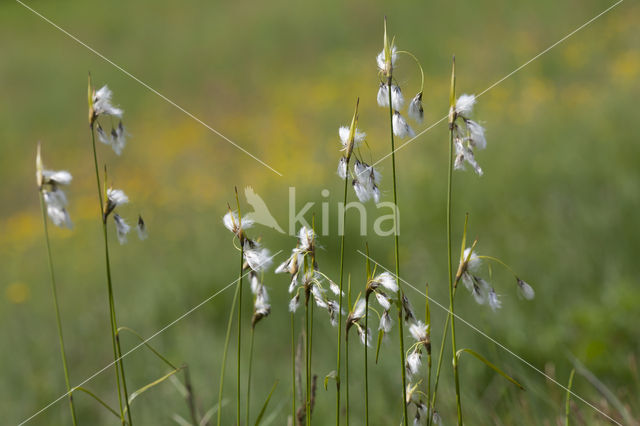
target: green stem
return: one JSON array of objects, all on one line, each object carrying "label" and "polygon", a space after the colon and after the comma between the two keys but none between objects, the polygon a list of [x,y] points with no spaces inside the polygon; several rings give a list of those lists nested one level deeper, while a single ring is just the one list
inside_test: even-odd
[{"label": "green stem", "polygon": [[295,362],[296,357],[295,350],[294,315],[292,311],[290,315],[291,325],[291,362],[292,384],[292,424],[296,425],[296,385]]},{"label": "green stem", "polygon": [[306,348],[305,352],[306,376],[306,387],[305,408],[306,412],[305,421],[307,426],[311,425],[310,412],[310,376],[309,353],[310,346],[309,341],[309,298],[306,298],[305,309],[305,344]]},{"label": "green stem", "polygon": [[349,426],[350,415],[349,394],[349,346],[348,333],[345,336],[345,369],[346,391],[346,426]]},{"label": "green stem", "polygon": [[571,390],[575,373],[575,369],[572,369],[569,378],[569,382],[568,382],[566,398],[565,413],[565,426],[569,426],[570,424],[570,419],[569,421],[570,413],[570,404]]},{"label": "green stem", "polygon": [[[342,321],[343,299],[343,285],[344,263],[346,216],[346,207],[348,187],[348,174],[344,181],[343,213],[342,222],[343,227],[341,239],[340,260],[340,267],[339,286],[340,292],[339,297],[339,311],[338,334],[337,374],[336,379],[336,426],[339,426],[340,422],[340,386],[341,356],[342,334]],[[346,167],[348,171],[349,159],[347,159]]]},{"label": "green stem", "polygon": [[[431,384],[432,362],[431,347],[429,346],[427,353],[427,404],[428,408],[427,413],[427,425],[430,425],[432,415],[432,411],[429,407],[429,403],[431,394]],[[428,328],[429,337],[430,339],[431,331],[430,311],[429,304],[429,295],[428,297],[429,288],[428,283],[425,288],[425,322]]]},{"label": "green stem", "polygon": [[[454,314],[454,289],[453,278],[452,255],[452,227],[451,223],[452,209],[452,189],[453,167],[453,157],[454,141],[453,120],[450,123],[449,159],[447,189],[447,247],[449,290],[449,310],[451,318],[451,338],[453,359],[452,360],[456,393],[456,403],[457,409],[458,425],[462,426],[462,415],[458,365],[456,354],[455,319]],[[453,94],[452,98],[455,98],[455,71],[452,77],[452,85],[451,90]]]},{"label": "green stem", "polygon": [[194,426],[198,426],[199,424],[195,398],[193,392],[193,388],[191,382],[188,365],[184,365],[185,387],[187,391],[187,402],[192,421]]},{"label": "green stem", "polygon": [[[432,411],[435,409],[439,380],[443,358],[445,345],[447,336],[448,335],[447,331],[451,317],[451,313],[448,313],[446,319],[443,329],[439,352],[438,360],[436,370],[433,393],[431,400],[431,407]],[[457,289],[457,282],[455,282],[453,295],[455,300],[455,296]]]},{"label": "green stem", "polygon": [[368,400],[369,402],[368,391],[368,344],[367,346],[368,338],[368,328],[369,306],[369,299],[368,294],[365,298],[365,333],[364,356],[365,382],[365,426],[369,424],[369,407]]},{"label": "green stem", "polygon": [[238,307],[237,322],[238,320],[237,329],[237,377],[236,375],[237,382],[236,399],[237,397],[236,406],[237,425],[240,425],[240,392],[241,384],[240,386],[241,374],[241,348],[242,312],[242,292],[243,294],[242,281],[243,275],[242,275],[244,259],[244,244],[241,242],[240,270],[238,284]]},{"label": "green stem", "polygon": [[397,194],[396,169],[395,154],[395,146],[393,130],[393,116],[392,97],[391,93],[392,77],[390,76],[387,81],[389,103],[390,133],[391,145],[392,167],[393,183],[394,211],[395,231],[395,269],[397,281],[399,287],[397,305],[398,310],[399,336],[400,363],[402,382],[402,396],[403,418],[404,426],[408,426],[408,420],[406,398],[406,381],[403,324],[402,302],[403,292],[400,285],[399,239],[398,207]]},{"label": "green stem", "polygon": [[252,369],[253,355],[254,339],[255,329],[253,326],[251,329],[250,341],[249,360],[249,366],[247,384],[246,411],[246,421],[245,425],[248,426],[250,417],[250,399],[251,385]]},{"label": "green stem", "polygon": [[69,399],[69,404],[72,417],[72,422],[74,426],[77,425],[77,419],[73,400],[73,396],[71,392],[67,363],[66,354],[64,343],[61,319],[59,305],[57,295],[57,287],[55,279],[51,247],[50,244],[48,229],[47,216],[45,207],[44,198],[41,190],[40,192],[40,201],[43,219],[45,238],[48,256],[48,261],[50,276],[51,287],[52,291],[55,311],[59,342],[65,381],[66,387]]},{"label": "green stem", "polygon": [[[92,138],[92,143],[94,163],[100,207],[100,213],[103,230],[103,234],[105,250],[105,258],[107,282],[109,309],[112,342],[116,375],[116,379],[118,398],[121,420],[122,424],[125,425],[124,413],[122,403],[122,392],[120,382],[120,372],[122,371],[121,358],[119,355],[119,340],[116,339],[117,325],[115,314],[114,301],[110,265],[107,232],[106,218],[104,214],[104,202],[102,194],[102,190],[99,173],[93,123],[89,126]],[[130,410],[127,410],[129,421],[131,424],[131,417]],[[128,408],[128,397],[125,392],[125,402]],[[124,373],[122,375],[124,382]]]},{"label": "green stem", "polygon": [[236,286],[231,306],[231,310],[229,314],[226,333],[225,338],[225,342],[223,350],[223,356],[220,373],[219,390],[218,404],[217,415],[217,426],[221,425],[222,398],[223,392],[224,376],[226,369],[226,364],[228,348],[230,340],[231,328],[232,326],[236,303],[238,297],[239,287],[240,286]]}]

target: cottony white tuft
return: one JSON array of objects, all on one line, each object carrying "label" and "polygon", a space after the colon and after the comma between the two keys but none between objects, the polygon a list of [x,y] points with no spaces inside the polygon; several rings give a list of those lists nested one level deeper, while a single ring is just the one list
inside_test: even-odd
[{"label": "cottony white tuft", "polygon": [[408,112],[409,117],[418,123],[422,123],[424,116],[424,112],[422,102],[422,91],[421,93],[416,94],[412,100],[409,105]]},{"label": "cottony white tuft", "polygon": [[517,282],[519,291],[522,296],[527,300],[532,300],[535,296],[535,292],[534,290],[529,284],[518,278],[517,277]]},{"label": "cottony white tuft", "polygon": [[411,376],[417,374],[421,365],[421,354],[418,350],[414,350],[406,359],[406,367],[407,373]]},{"label": "cottony white tuft", "polygon": [[490,307],[495,311],[501,307],[502,303],[499,299],[499,295],[497,294],[493,288],[492,287],[489,291],[488,296],[488,302]]},{"label": "cottony white tuft", "polygon": [[462,94],[456,101],[455,106],[455,112],[460,115],[465,116],[469,115],[471,113],[476,102],[476,99],[475,95]]},{"label": "cottony white tuft", "polygon": [[130,231],[130,227],[125,221],[122,217],[115,213],[113,217],[114,221],[116,227],[118,239],[121,245],[127,243],[127,235]]},{"label": "cottony white tuft", "polygon": [[470,135],[469,143],[474,147],[478,149],[485,149],[487,144],[485,136],[485,129],[481,125],[476,122],[471,120],[467,120],[466,124],[469,131]]},{"label": "cottony white tuft", "polygon": [[347,177],[347,162],[345,157],[341,157],[338,167],[337,172],[338,176],[342,179],[346,179]]},{"label": "cottony white tuft", "polygon": [[111,104],[112,92],[107,85],[105,85],[94,93],[92,99],[93,108],[95,116],[105,115],[110,115],[118,117],[122,117],[123,111],[120,109],[115,107]]},{"label": "cottony white tuft", "polygon": [[270,266],[271,262],[270,253],[268,249],[262,248],[259,244],[246,239],[244,245],[244,256],[249,266],[252,270],[256,272],[260,272],[266,270]]},{"label": "cottony white tuft", "polygon": [[391,305],[391,303],[387,297],[380,293],[376,292],[375,295],[378,302],[382,308],[386,311],[390,309]]},{"label": "cottony white tuft", "polygon": [[400,138],[410,137],[414,137],[415,133],[406,121],[398,111],[395,111],[392,121],[393,131],[394,135]]},{"label": "cottony white tuft", "polygon": [[428,336],[428,332],[429,326],[418,320],[411,324],[409,329],[410,333],[414,339],[418,342],[423,342],[427,341]]},{"label": "cottony white tuft", "polygon": [[379,328],[381,331],[382,329],[384,333],[388,333],[391,330],[392,326],[392,321],[389,314],[389,310],[385,310],[382,315],[380,319]]}]

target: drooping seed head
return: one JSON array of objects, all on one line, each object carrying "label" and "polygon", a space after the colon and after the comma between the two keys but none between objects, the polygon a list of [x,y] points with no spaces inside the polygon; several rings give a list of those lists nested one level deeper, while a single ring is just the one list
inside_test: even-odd
[{"label": "drooping seed head", "polygon": [[529,284],[517,277],[516,277],[519,292],[520,292],[521,296],[525,298],[527,300],[532,300],[535,296],[535,292],[534,290]]}]

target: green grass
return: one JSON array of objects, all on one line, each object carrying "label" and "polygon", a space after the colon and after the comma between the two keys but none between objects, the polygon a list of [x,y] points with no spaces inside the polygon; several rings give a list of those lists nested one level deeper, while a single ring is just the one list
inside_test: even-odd
[{"label": "green grass", "polygon": [[[386,112],[374,104],[377,87],[375,56],[381,47],[382,16],[387,15],[398,45],[415,53],[425,67],[425,122],[429,124],[447,114],[450,55],[457,54],[458,93],[479,92],[604,9],[600,2],[502,2],[487,4],[463,0],[396,4],[361,1],[292,5],[287,2],[216,4],[209,2],[105,2],[27,3],[285,174],[276,176],[13,1],[0,5],[0,94],[0,291],[0,361],[4,367],[0,390],[0,411],[8,424],[18,423],[64,393],[34,175],[36,141],[42,141],[45,165],[75,175],[68,194],[74,231],[50,229],[71,380],[76,384],[111,361],[100,227],[96,215],[92,157],[86,122],[86,74],[91,70],[95,84],[109,83],[132,137],[121,159],[99,145],[115,186],[124,189],[133,201],[121,211],[131,220],[141,211],[149,227],[150,239],[121,246],[111,234],[113,275],[119,324],[149,336],[236,278],[236,253],[220,220],[233,196],[233,186],[253,186],[285,228],[288,186],[297,186],[297,205],[313,200],[320,215],[323,189],[330,189],[332,236],[321,237],[318,261],[324,273],[338,277],[337,201],[341,201],[343,183],[335,174],[338,157],[337,126],[347,123],[356,96],[361,98],[359,127],[367,132],[373,161],[388,152]],[[470,237],[479,239],[478,250],[504,259],[537,290],[534,302],[519,301],[511,275],[495,267],[493,281],[505,304],[497,314],[477,307],[464,291],[458,295],[456,312],[564,384],[572,367],[565,352],[572,352],[637,416],[638,379],[629,363],[637,364],[640,320],[638,278],[640,149],[635,136],[640,70],[637,4],[626,2],[480,98],[476,114],[487,126],[488,149],[476,155],[486,175],[454,174],[454,249],[460,239],[465,212],[470,212]],[[448,134],[444,123],[397,152],[403,278],[422,289],[426,280],[433,299],[447,303],[445,209]],[[457,340],[485,355],[528,389],[522,393],[470,359],[462,359],[460,376],[465,418],[473,424],[542,424],[564,418],[565,392],[458,322]],[[205,409],[215,404],[225,322],[233,290],[227,291],[151,341],[173,364],[188,362],[197,398]],[[280,379],[265,417],[278,413],[272,424],[282,424],[290,411],[287,277],[265,274],[274,312],[257,327],[252,391],[254,418],[276,379]],[[377,366],[369,362],[370,417],[379,425],[399,422],[396,332],[392,332]],[[132,404],[137,424],[173,424],[171,414],[189,415],[180,395],[167,383],[148,391]],[[313,363],[320,378],[335,368],[335,336],[323,312],[315,311]],[[127,381],[134,390],[169,372],[152,354],[140,349],[127,358]],[[364,412],[361,352],[352,344],[350,374],[352,420]],[[448,425],[456,419],[450,359],[445,359],[439,398],[441,414]],[[364,287],[363,258],[352,249],[364,249],[365,237],[348,240],[344,273],[351,273],[354,288]],[[112,424],[111,415],[88,398],[76,396],[79,424]],[[319,386],[314,424],[332,424],[336,399],[331,384],[327,393]],[[116,407],[114,375],[106,371],[85,385]],[[368,237],[374,259],[393,270],[391,238]],[[68,424],[64,399],[28,424]],[[271,251],[289,250],[294,240],[264,228],[255,228]],[[397,71],[408,98],[419,86],[419,76],[407,58]],[[601,406],[603,398],[577,373],[572,390]],[[231,370],[225,381],[226,415],[233,418],[235,383]],[[381,163],[383,200],[391,200],[391,162]],[[445,313],[432,305],[433,342],[439,342]],[[590,408],[571,398],[588,424],[605,423]],[[355,215],[349,213],[347,235],[358,235]],[[406,289],[418,312],[423,304],[419,294]],[[123,352],[137,344],[133,337],[123,335]]]}]

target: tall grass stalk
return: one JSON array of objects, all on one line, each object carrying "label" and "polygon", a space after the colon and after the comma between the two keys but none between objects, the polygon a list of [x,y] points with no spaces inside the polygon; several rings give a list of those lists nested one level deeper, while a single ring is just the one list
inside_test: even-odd
[{"label": "tall grass stalk", "polygon": [[250,340],[249,359],[248,374],[247,383],[246,406],[246,420],[245,425],[249,426],[250,412],[250,400],[252,371],[253,357],[254,340],[255,332],[255,328],[253,325],[251,329]]},{"label": "tall grass stalk", "polygon": [[452,66],[450,97],[449,130],[450,139],[449,148],[449,159],[447,189],[447,249],[448,267],[449,289],[449,310],[450,314],[452,354],[453,357],[452,362],[454,373],[458,425],[462,426],[462,413],[460,391],[458,365],[455,331],[454,302],[454,289],[452,263],[452,228],[451,224],[452,196],[452,190],[454,141],[455,93],[455,58],[454,56]]},{"label": "tall grass stalk", "polygon": [[[390,137],[391,148],[393,191],[394,213],[394,222],[395,226],[394,233],[395,265],[395,273],[399,287],[398,296],[396,303],[398,311],[399,348],[400,354],[400,363],[402,382],[402,394],[403,422],[404,426],[408,426],[408,420],[406,398],[406,382],[405,361],[404,338],[403,313],[402,300],[404,294],[400,286],[400,270],[399,247],[399,227],[397,187],[395,152],[395,145],[393,127],[393,116],[394,112],[392,98],[392,73],[387,76],[387,86],[389,109]],[[385,19],[384,42],[385,49],[390,49],[388,43],[386,27],[386,17]]]},{"label": "tall grass stalk", "polygon": [[237,298],[238,298],[239,287],[237,285],[235,290],[227,323],[227,328],[225,336],[225,341],[223,349],[223,356],[221,366],[219,384],[219,392],[217,408],[217,426],[221,425],[222,397],[223,393],[224,377],[225,372],[226,368],[226,363],[231,331]]},{"label": "tall grass stalk", "polygon": [[[345,239],[346,217],[346,209],[349,177],[348,173],[351,155],[353,148],[353,140],[352,138],[345,154],[345,171],[342,219],[342,230],[340,252],[340,264],[339,287],[340,292],[338,296],[339,300],[338,341],[337,366],[336,375],[336,426],[339,426],[340,420],[340,397],[341,357],[342,335],[342,329],[343,289]],[[350,136],[355,137],[356,128],[358,116],[359,99],[358,97],[351,124],[350,131]]]},{"label": "tall grass stalk", "polygon": [[52,254],[48,230],[47,216],[43,194],[41,190],[39,194],[43,220],[45,238],[48,256],[48,262],[50,275],[50,279],[56,318],[59,342],[65,381],[69,402],[72,419],[72,425],[77,426],[77,420],[73,398],[71,390],[65,349],[63,335],[61,318],[57,294],[57,288],[54,271]]},{"label": "tall grass stalk", "polygon": [[291,362],[292,384],[292,422],[295,426],[296,422],[296,366],[295,368],[296,358],[295,332],[294,328],[295,324],[294,319],[294,313],[292,312],[290,313],[291,333]]},{"label": "tall grass stalk", "polygon": [[[431,382],[432,364],[431,345],[430,341],[431,329],[430,312],[428,291],[429,287],[428,282],[425,286],[425,321],[429,338],[429,346],[425,349],[427,349],[427,404],[428,408],[429,404],[431,392]],[[432,413],[431,407],[427,409],[427,424],[429,425],[431,421]]]},{"label": "tall grass stalk", "polygon": [[240,425],[240,407],[241,399],[240,395],[241,391],[241,353],[242,321],[242,298],[243,290],[242,286],[243,278],[244,254],[244,235],[242,231],[242,218],[237,188],[235,188],[235,193],[237,208],[240,233],[239,241],[240,245],[240,263],[238,283],[237,285],[238,291],[238,302],[237,325],[237,364],[236,387],[236,421],[237,425]]},{"label": "tall grass stalk", "polygon": [[[346,426],[349,426],[350,415],[349,392],[349,344],[348,333],[349,332],[345,331],[345,369],[346,397]],[[347,302],[349,307],[351,307],[351,281],[349,276],[348,282],[347,295]]]},{"label": "tall grass stalk", "polygon": [[[307,426],[311,424],[310,394],[311,392],[310,367],[309,362],[310,340],[309,336],[310,330],[309,309],[309,297],[308,293],[306,297],[305,310],[305,371],[306,383],[305,410],[306,414],[305,417],[305,422]],[[305,267],[306,265],[306,258],[305,260]]]},{"label": "tall grass stalk", "polygon": [[[340,395],[341,359],[342,334],[343,288],[344,263],[346,214],[346,208],[343,208],[343,214],[342,219],[343,227],[341,239],[340,258],[340,265],[339,284],[340,294],[338,295],[339,299],[338,346],[337,360],[336,389],[336,426],[339,426],[340,422]],[[348,187],[348,174],[344,180],[344,185],[343,206],[346,206]],[[348,171],[350,157],[345,165]]]},{"label": "tall grass stalk", "polygon": [[575,373],[575,369],[572,369],[570,373],[569,379],[567,387],[566,399],[565,410],[565,426],[569,426],[570,424],[570,404],[571,390]]},{"label": "tall grass stalk", "polygon": [[[125,424],[122,397],[124,398],[129,426],[132,425],[131,411],[129,405],[128,394],[126,386],[126,378],[123,365],[119,338],[117,335],[117,320],[115,310],[115,303],[114,299],[110,263],[108,238],[107,229],[107,218],[104,207],[103,190],[100,180],[95,139],[94,121],[90,122],[90,131],[92,139],[92,145],[94,164],[99,202],[104,241],[105,253],[106,274],[110,316],[112,344],[113,348],[116,374],[119,405],[122,423]],[[122,389],[119,381],[122,377]],[[105,188],[106,186],[106,171],[105,173]]]},{"label": "tall grass stalk", "polygon": [[365,425],[369,425],[369,404],[368,381],[368,336],[369,330],[368,326],[369,308],[369,283],[371,279],[371,273],[368,242],[366,244],[366,274],[365,297],[365,335],[364,354],[365,385]]}]

